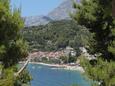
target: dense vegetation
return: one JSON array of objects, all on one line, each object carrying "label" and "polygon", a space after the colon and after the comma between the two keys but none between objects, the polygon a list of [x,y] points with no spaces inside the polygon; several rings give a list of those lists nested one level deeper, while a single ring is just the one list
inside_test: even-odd
[{"label": "dense vegetation", "polygon": [[75,3],[74,6],[76,9],[79,9],[78,14],[77,12],[74,16],[74,19],[79,23],[77,24],[83,25],[90,30],[90,32],[94,33],[94,37],[93,35],[94,40],[91,44],[90,42],[90,48],[93,54],[94,53],[102,53],[102,55],[104,58],[109,60],[112,59],[114,60],[115,58],[115,20],[112,16],[112,0],[83,0],[81,3],[81,4],[76,5]]},{"label": "dense vegetation", "polygon": [[77,25],[74,21],[70,20],[63,20],[59,21],[55,21],[51,22],[44,26],[30,27],[25,28],[22,32],[24,37],[29,43],[31,47],[31,50],[35,49],[45,51],[51,51],[56,50],[54,51],[59,50],[65,48],[66,46],[70,46],[77,50],[80,46],[84,46],[88,44],[88,39],[91,39],[91,35],[89,31],[85,28]]},{"label": "dense vegetation", "polygon": [[[17,64],[20,60],[28,55],[27,48],[27,43],[25,42],[20,34],[21,27],[22,29],[24,25],[24,23],[20,15],[20,11],[17,9],[12,10],[10,6],[10,0],[0,0],[0,63],[1,61],[0,67],[1,65],[0,70],[0,86],[23,86],[21,85],[25,82],[23,82],[18,79],[19,77],[20,79],[21,75],[17,78],[18,77],[14,77],[14,73],[17,72],[17,68],[16,66]],[[23,74],[27,74],[27,77],[23,78],[23,80],[28,80],[25,78],[29,77],[27,72]],[[20,81],[20,85],[17,83],[15,82],[18,80]],[[29,81],[29,78],[28,79]]]},{"label": "dense vegetation", "polygon": [[83,60],[82,63],[84,63],[84,67],[88,76],[95,81],[97,81],[101,84],[97,84],[96,86],[115,86],[115,20],[112,16],[112,0],[81,0],[81,3],[79,4],[74,3],[74,7],[77,11],[77,13],[71,16],[77,21],[78,24],[83,25],[88,29],[89,29],[90,32],[94,33],[93,37],[93,41],[90,42],[90,49],[89,47],[90,52],[96,54],[94,53],[99,53],[102,55],[97,58],[102,58],[100,59],[102,60],[98,59],[97,62],[98,63],[93,64],[93,65],[88,62],[90,61]]},{"label": "dense vegetation", "polygon": [[92,86],[114,86],[115,84],[115,62],[114,61],[108,62],[101,59],[98,59],[96,65],[95,66],[90,64],[88,60],[86,58],[85,60],[83,56],[79,58],[81,58],[81,63],[80,63],[84,68],[86,72],[85,72],[88,76],[90,79],[94,80],[94,82]]}]

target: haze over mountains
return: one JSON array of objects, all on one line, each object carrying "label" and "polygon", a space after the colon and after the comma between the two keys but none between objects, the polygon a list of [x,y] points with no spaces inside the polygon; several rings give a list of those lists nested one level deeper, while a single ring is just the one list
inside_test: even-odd
[{"label": "haze over mountains", "polygon": [[72,6],[72,0],[64,0],[64,2],[62,3],[56,8],[45,16],[44,15],[38,16],[32,16],[23,18],[25,19],[25,25],[26,27],[33,26],[44,25],[50,22],[51,21],[61,20],[66,19],[66,20],[70,19],[69,14],[70,13],[74,12],[74,10]]}]

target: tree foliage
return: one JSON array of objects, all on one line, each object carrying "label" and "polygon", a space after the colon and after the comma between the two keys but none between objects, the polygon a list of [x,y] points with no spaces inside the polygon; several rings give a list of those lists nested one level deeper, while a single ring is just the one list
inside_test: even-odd
[{"label": "tree foliage", "polygon": [[35,48],[39,50],[46,51],[50,51],[54,50],[54,51],[65,48],[66,46],[70,46],[77,50],[78,50],[79,45],[80,46],[84,46],[89,43],[88,42],[87,40],[92,38],[91,37],[90,35],[91,35],[89,31],[83,27],[77,25],[74,21],[70,20],[63,20],[59,21],[55,21],[51,22],[46,25],[33,27],[29,27],[25,28],[22,32],[24,37],[29,43],[31,47],[31,49],[34,49]]},{"label": "tree foliage", "polygon": [[22,58],[27,56],[27,45],[25,41],[23,39],[20,34],[20,30],[23,28],[24,24],[22,19],[20,15],[20,11],[18,9],[14,9],[12,13],[12,11],[10,7],[10,1],[8,0],[0,0],[0,59],[3,63],[4,66],[7,67],[11,66],[15,64]]},{"label": "tree foliage", "polygon": [[2,78],[0,78],[0,86],[24,86],[25,85],[30,86],[30,83],[31,77],[27,71],[25,70],[19,75],[21,76],[15,77],[14,76],[14,72],[17,72],[17,69],[14,65],[13,67],[9,67],[9,68],[3,70]]},{"label": "tree foliage", "polygon": [[91,49],[92,47],[92,53],[102,53],[103,57],[109,60],[112,59],[114,59],[115,61],[115,20],[112,16],[112,0],[80,0],[82,1],[78,4],[74,3],[74,8],[76,8],[77,12],[76,14],[72,15],[75,20],[76,20],[78,24],[82,25],[89,29],[93,34],[94,32],[94,41],[91,41],[90,46]]},{"label": "tree foliage", "polygon": [[[104,59],[98,59],[96,64],[95,65],[91,65],[88,60],[82,58],[81,61],[81,63],[85,70],[87,75],[88,75],[89,78],[94,80],[93,86],[94,84],[98,84],[96,86],[114,86],[115,84],[114,80],[115,82],[115,62],[113,61],[108,62],[103,60]],[[100,85],[99,84],[100,82]]]},{"label": "tree foliage", "polygon": [[[0,73],[1,71],[0,78],[0,86],[22,86],[23,82],[22,81],[21,85],[17,85],[16,81],[21,79],[18,79],[14,77],[14,73],[18,71],[14,70],[16,69],[16,65],[22,58],[26,57],[28,53],[27,48],[28,47],[27,44],[22,37],[20,33],[20,30],[23,28],[24,24],[22,17],[21,19],[20,10],[18,9],[12,9],[10,5],[10,0],[0,0],[0,63],[1,61],[0,65],[2,65],[2,67],[0,67]],[[24,81],[27,75],[28,78],[27,73],[26,75],[23,79]],[[30,81],[29,79],[28,82]]]},{"label": "tree foliage", "polygon": [[104,58],[102,59],[98,59],[96,63],[92,65],[90,62],[85,59],[86,60],[81,60],[81,64],[82,64],[85,70],[87,75],[92,79],[95,81],[100,83],[100,85],[97,83],[96,82],[94,86],[114,86],[115,84],[115,61],[114,63],[115,57],[115,20],[112,16],[112,0],[80,0],[82,1],[78,4],[74,3],[74,7],[77,11],[77,13],[73,14],[72,17],[76,20],[78,24],[85,26],[88,30],[94,34],[93,36],[93,40],[90,41],[90,49],[91,53],[95,54],[96,53],[100,53],[103,55],[98,58]]}]

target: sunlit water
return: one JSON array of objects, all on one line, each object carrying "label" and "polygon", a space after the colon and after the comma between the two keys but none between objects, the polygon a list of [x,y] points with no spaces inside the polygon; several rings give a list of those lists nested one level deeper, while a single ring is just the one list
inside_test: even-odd
[{"label": "sunlit water", "polygon": [[74,84],[78,84],[78,86],[90,86],[90,84],[88,82],[83,76],[80,72],[68,70],[60,69],[52,68],[47,66],[35,64],[29,64],[27,68],[28,69],[30,73],[33,78],[33,80],[31,82],[31,86],[77,86]]}]

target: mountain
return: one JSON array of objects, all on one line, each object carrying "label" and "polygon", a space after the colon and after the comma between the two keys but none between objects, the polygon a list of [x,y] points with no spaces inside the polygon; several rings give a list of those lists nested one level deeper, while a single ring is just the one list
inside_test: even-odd
[{"label": "mountain", "polygon": [[24,18],[25,22],[25,26],[28,27],[29,26],[33,26],[44,25],[53,20],[49,18],[51,17],[43,16],[29,16],[31,17],[26,17]]},{"label": "mountain", "polygon": [[51,12],[48,14],[48,18],[49,17],[54,20],[61,20],[66,19],[70,19],[69,13],[73,13],[74,11],[73,7],[72,6],[72,0],[66,0],[56,8]]},{"label": "mountain", "polygon": [[27,27],[32,26],[44,25],[50,22],[51,21],[61,20],[66,19],[67,20],[72,18],[69,17],[69,13],[73,13],[74,11],[74,9],[72,7],[72,0],[64,0],[59,6],[49,13],[47,14],[49,15],[43,16],[44,15],[40,16],[36,16],[26,17],[24,18],[25,22],[25,26]]}]

